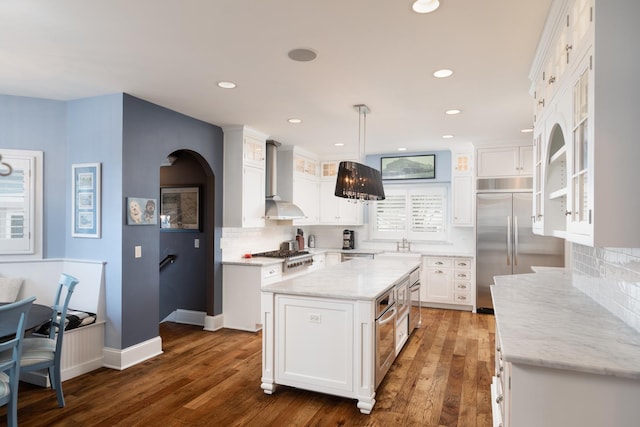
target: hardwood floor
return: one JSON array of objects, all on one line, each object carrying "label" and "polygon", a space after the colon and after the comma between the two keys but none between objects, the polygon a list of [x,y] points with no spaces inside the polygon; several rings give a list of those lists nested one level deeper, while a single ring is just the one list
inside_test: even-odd
[{"label": "hardwood floor", "polygon": [[[455,311],[422,308],[423,326],[414,332],[377,391],[377,402],[371,415],[362,415],[356,407],[356,401],[282,386],[271,396],[264,394],[260,387],[261,365],[261,335],[229,330],[206,332],[199,327],[170,323],[160,325],[164,354],[151,360],[122,371],[103,368],[63,383],[67,407],[58,409],[54,391],[20,383],[18,419],[20,426],[342,426],[432,426],[491,427],[490,385],[493,366],[494,316]],[[6,408],[0,408],[0,425],[6,422]]]}]

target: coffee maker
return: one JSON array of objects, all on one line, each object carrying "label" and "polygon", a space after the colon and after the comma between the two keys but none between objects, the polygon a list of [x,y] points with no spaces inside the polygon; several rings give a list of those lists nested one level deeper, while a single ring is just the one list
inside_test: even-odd
[{"label": "coffee maker", "polygon": [[355,234],[353,230],[344,230],[343,233],[343,245],[342,249],[355,249]]}]

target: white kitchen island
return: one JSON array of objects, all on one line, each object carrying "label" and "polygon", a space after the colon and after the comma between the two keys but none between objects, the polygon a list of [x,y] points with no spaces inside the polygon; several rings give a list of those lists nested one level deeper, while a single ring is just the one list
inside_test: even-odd
[{"label": "white kitchen island", "polygon": [[420,269],[420,260],[407,258],[386,258],[378,260],[356,259],[299,277],[262,287],[263,358],[261,386],[265,393],[272,394],[278,384],[350,398],[358,399],[357,406],[362,413],[369,414],[375,404],[375,391],[376,299]]}]

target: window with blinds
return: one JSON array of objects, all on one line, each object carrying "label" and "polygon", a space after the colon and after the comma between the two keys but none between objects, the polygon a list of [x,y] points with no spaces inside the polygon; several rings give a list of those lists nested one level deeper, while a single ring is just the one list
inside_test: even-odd
[{"label": "window with blinds", "polygon": [[[37,249],[36,238],[41,239],[41,236],[35,236],[36,218],[42,218],[42,204],[41,191],[35,191],[42,186],[36,186],[34,176],[42,177],[42,152],[38,152],[22,150],[1,150],[0,179],[0,255],[12,255],[35,254]],[[36,167],[40,168],[37,172]]]},{"label": "window with blinds", "polygon": [[371,236],[375,239],[397,239],[406,238],[410,240],[447,240],[447,190],[445,186],[429,186],[412,187],[385,188],[386,199],[371,205]]}]

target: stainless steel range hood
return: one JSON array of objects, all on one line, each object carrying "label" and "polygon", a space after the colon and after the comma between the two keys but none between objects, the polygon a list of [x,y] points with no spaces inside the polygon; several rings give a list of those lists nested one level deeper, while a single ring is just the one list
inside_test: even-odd
[{"label": "stainless steel range hood", "polygon": [[277,148],[281,143],[269,139],[266,143],[266,193],[265,215],[267,219],[276,220],[291,220],[305,217],[302,210],[291,202],[282,200],[277,194]]}]

